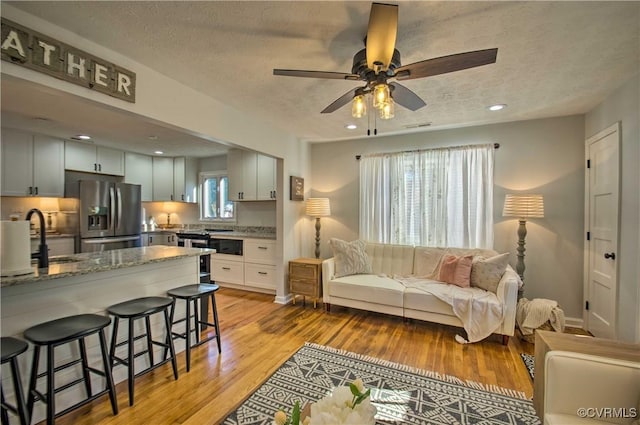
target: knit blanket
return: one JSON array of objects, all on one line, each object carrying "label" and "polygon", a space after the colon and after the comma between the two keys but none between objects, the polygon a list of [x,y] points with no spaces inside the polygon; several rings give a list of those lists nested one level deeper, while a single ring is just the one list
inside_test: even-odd
[{"label": "knit blanket", "polygon": [[563,332],[565,325],[565,319],[563,310],[559,307],[557,302],[552,300],[538,298],[531,300],[523,298],[518,301],[516,315],[516,321],[521,331],[524,336],[532,335],[536,329],[538,329],[548,321],[553,329],[557,332]]},{"label": "knit blanket", "polygon": [[434,296],[451,306],[454,314],[460,319],[467,334],[468,340],[459,335],[455,338],[457,342],[462,343],[477,342],[487,337],[493,333],[501,326],[504,319],[504,307],[495,294],[476,287],[470,287],[464,288],[454,285],[422,278],[409,277],[403,278],[393,277],[406,287],[416,289]]}]

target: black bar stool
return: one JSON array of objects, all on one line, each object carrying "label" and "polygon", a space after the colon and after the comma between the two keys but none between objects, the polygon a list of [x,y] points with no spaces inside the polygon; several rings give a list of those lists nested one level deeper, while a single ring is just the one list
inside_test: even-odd
[{"label": "black bar stool", "polygon": [[10,411],[18,416],[21,425],[28,425],[30,421],[26,406],[17,357],[26,351],[28,347],[27,343],[21,340],[11,337],[2,337],[0,342],[1,348],[1,363],[4,364],[10,362],[11,373],[15,396],[15,406],[7,403],[4,396],[4,389],[1,390],[1,416],[3,425],[9,425],[8,411]]},{"label": "black bar stool", "polygon": [[[215,338],[217,343],[219,353],[221,353],[221,345],[219,324],[215,299],[215,293],[220,287],[215,284],[193,284],[172,289],[166,293],[174,299],[181,299],[186,301],[186,313],[184,318],[174,321],[175,305],[172,310],[171,315],[171,321],[172,325],[186,321],[185,333],[180,333],[172,332],[172,337],[185,339],[186,353],[186,368],[187,372],[190,370],[191,348],[198,346]],[[214,323],[207,322],[206,318],[198,316],[198,302],[201,298],[203,302],[207,302],[206,295],[210,295],[213,313]],[[213,326],[216,334],[202,340],[200,339],[200,325],[206,325]],[[195,343],[191,346],[191,333],[195,331]],[[191,305],[193,302],[193,314],[191,314]],[[191,318],[193,318],[193,328],[191,325]]]},{"label": "black bar stool", "polygon": [[[178,379],[178,372],[174,347],[171,335],[170,310],[175,303],[174,299],[166,297],[143,297],[124,302],[108,307],[107,312],[114,316],[114,322],[110,350],[110,356],[113,365],[121,364],[127,366],[128,372],[129,405],[134,405],[134,379],[153,370],[171,360],[175,379]],[[165,342],[156,341],[152,340],[151,331],[150,316],[157,313],[163,313],[166,330],[166,337]],[[128,319],[128,335],[126,340],[116,344],[119,323],[119,319]],[[149,367],[135,374],[135,368],[134,359],[145,354],[149,357]],[[143,317],[145,321],[145,333],[134,337],[134,321]],[[154,364],[153,345],[157,345],[165,348],[165,354],[162,361]],[[134,341],[146,337],[147,349],[135,354]],[[116,356],[116,348],[123,345],[127,345],[127,359]],[[171,355],[167,360],[166,352],[167,348]]]},{"label": "black bar stool", "polygon": [[[34,326],[24,331],[24,337],[35,345],[28,394],[27,408],[30,418],[33,413],[33,409],[35,401],[41,401],[47,405],[47,425],[53,425],[55,419],[108,393],[114,415],[118,414],[117,400],[111,370],[104,331],[111,321],[108,317],[92,314],[81,314],[57,319]],[[55,394],[83,382],[87,393],[87,398],[60,412],[56,413],[55,408]],[[85,337],[98,333],[103,364],[103,370],[99,370],[89,366],[86,350]],[[58,366],[55,365],[54,352],[55,347],[78,340],[80,354],[80,358]],[[82,364],[83,376],[55,389],[55,373],[79,363]],[[91,385],[90,372],[106,378],[105,389],[93,395]],[[47,366],[45,372],[38,374],[40,350],[43,345],[47,347]],[[46,393],[37,390],[37,379],[46,376]]]}]

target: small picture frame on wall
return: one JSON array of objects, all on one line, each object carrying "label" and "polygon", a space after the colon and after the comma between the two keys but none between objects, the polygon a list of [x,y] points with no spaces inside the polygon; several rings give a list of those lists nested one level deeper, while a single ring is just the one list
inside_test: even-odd
[{"label": "small picture frame on wall", "polygon": [[290,200],[295,201],[304,201],[304,179],[300,177],[290,176]]}]

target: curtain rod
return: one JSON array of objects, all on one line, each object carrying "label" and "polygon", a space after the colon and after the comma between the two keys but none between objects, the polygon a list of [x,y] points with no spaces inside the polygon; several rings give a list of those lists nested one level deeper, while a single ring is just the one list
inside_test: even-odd
[{"label": "curtain rod", "polygon": [[[457,148],[471,146],[478,146],[476,145],[466,145],[468,146],[463,146],[447,147],[431,149],[424,149],[414,150],[400,151],[404,153],[415,152],[425,151],[427,150],[446,149]],[[494,149],[498,149],[500,148],[500,144],[498,143],[493,143]],[[362,155],[358,154],[354,156],[356,160],[360,160],[362,156]],[[390,152],[387,154],[394,153],[398,153],[396,152]]]}]

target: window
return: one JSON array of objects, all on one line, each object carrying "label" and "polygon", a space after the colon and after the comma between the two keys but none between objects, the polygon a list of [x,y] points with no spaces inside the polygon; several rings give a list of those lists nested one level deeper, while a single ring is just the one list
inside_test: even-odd
[{"label": "window", "polygon": [[235,221],[234,210],[234,202],[230,200],[228,192],[229,186],[228,177],[225,172],[220,172],[216,173],[200,173],[201,194],[200,205],[200,220],[230,221]]},{"label": "window", "polygon": [[373,242],[428,246],[470,247],[491,248],[493,243],[493,145],[477,145],[365,156],[360,161],[360,238]]}]

